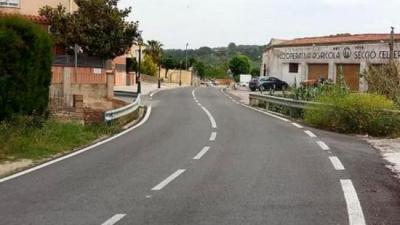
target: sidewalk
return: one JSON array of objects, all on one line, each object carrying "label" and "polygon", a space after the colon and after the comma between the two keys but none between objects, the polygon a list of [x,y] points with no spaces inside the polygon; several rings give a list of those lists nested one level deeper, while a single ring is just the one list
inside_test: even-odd
[{"label": "sidewalk", "polygon": [[[157,90],[158,88],[158,84],[156,83],[141,82],[141,91],[142,95],[148,95],[152,92]],[[114,91],[122,91],[133,92],[137,92],[137,85],[133,85],[135,86],[116,86],[114,87]],[[180,87],[179,84],[171,83],[162,83],[161,86],[161,90],[177,88]],[[182,87],[187,87],[183,85],[182,85]]]},{"label": "sidewalk", "polygon": [[391,164],[387,165],[387,166],[393,173],[397,174],[397,176],[400,180],[400,139],[382,139],[368,138],[364,138],[367,142],[378,150],[379,150],[383,158]]},{"label": "sidewalk", "polygon": [[241,103],[248,104],[249,104],[249,94],[251,93],[249,89],[248,91],[248,88],[243,87],[239,87],[235,90],[229,88],[227,91],[228,93],[235,96],[239,98]]}]

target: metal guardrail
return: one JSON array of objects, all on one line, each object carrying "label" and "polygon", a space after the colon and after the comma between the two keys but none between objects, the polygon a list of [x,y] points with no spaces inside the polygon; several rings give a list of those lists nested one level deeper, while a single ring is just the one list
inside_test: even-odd
[{"label": "metal guardrail", "polygon": [[139,94],[134,102],[128,105],[114,110],[108,111],[104,113],[104,118],[106,122],[109,122],[127,115],[137,110],[141,105],[141,95]]},{"label": "metal guardrail", "polygon": [[114,95],[120,97],[130,97],[135,98],[139,95],[135,92],[123,91],[116,90],[118,91],[114,91]]},{"label": "metal guardrail", "polygon": [[[326,104],[315,102],[298,100],[267,95],[257,94],[253,93],[249,95],[250,104],[252,105],[252,100],[256,100],[269,104],[269,103],[292,108],[301,109],[305,109],[312,108],[319,105],[326,105]],[[380,112],[395,114],[396,114],[400,115],[400,110],[381,109]]]},{"label": "metal guardrail", "polygon": [[312,106],[321,105],[321,103],[305,101],[279,97],[272,96],[268,95],[256,94],[251,94],[250,93],[249,98],[251,104],[252,100],[256,100],[264,102],[267,104],[270,103],[283,106],[292,107],[290,108],[304,109],[312,107]]}]

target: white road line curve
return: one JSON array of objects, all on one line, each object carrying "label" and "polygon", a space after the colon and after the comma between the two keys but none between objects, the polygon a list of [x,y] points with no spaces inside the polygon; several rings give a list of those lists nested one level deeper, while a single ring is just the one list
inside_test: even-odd
[{"label": "white road line curve", "polygon": [[317,141],[316,143],[322,148],[322,150],[328,151],[329,149],[330,151],[330,148],[325,142],[321,141]]},{"label": "white road line curve", "polygon": [[212,132],[210,136],[209,141],[215,141],[216,140],[217,132]]},{"label": "white road line curve", "polygon": [[351,180],[340,180],[346,203],[347,207],[349,222],[350,225],[366,225],[366,224],[362,208],[355,189]]},{"label": "white road line curve", "polygon": [[152,108],[151,105],[147,108],[145,117],[137,124],[134,126],[124,131],[105,140],[101,141],[83,149],[76,151],[66,155],[47,162],[31,168],[12,175],[0,179],[0,183],[2,183],[16,178],[33,172],[51,165],[64,160],[70,158],[88,151],[93,149],[104,144],[122,136],[128,133],[144,124],[149,118],[151,113]]},{"label": "white road line curve", "polygon": [[208,146],[206,146],[192,159],[197,160],[198,160],[202,158],[210,149],[210,147]]},{"label": "white road line curve", "polygon": [[310,137],[312,138],[316,138],[317,136],[312,132],[308,130],[303,131]]}]

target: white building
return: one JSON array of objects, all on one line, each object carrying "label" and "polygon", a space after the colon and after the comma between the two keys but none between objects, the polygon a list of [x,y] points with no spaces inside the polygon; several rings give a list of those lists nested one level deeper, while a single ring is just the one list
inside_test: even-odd
[{"label": "white building", "polygon": [[[377,65],[387,63],[390,57],[390,34],[361,34],[357,35],[343,34],[321,37],[302,38],[290,40],[284,40],[272,39],[263,55],[261,70],[262,76],[273,76],[283,80],[290,84],[299,83],[305,80],[315,80],[321,78],[330,79],[336,82],[337,72],[342,71],[347,85],[354,90],[364,90],[367,86],[359,74],[368,68],[368,64]],[[394,59],[400,60],[400,44],[394,43]],[[400,35],[395,35],[395,41],[400,40]]]}]

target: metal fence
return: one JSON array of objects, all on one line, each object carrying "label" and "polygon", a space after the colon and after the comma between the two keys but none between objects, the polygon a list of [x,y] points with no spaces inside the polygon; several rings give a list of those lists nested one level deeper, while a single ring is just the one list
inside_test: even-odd
[{"label": "metal fence", "polygon": [[128,105],[114,110],[108,111],[104,113],[104,118],[105,122],[110,122],[120,118],[128,115],[132,113],[138,109],[141,105],[142,101],[141,100],[141,95],[139,94],[134,102]]}]

